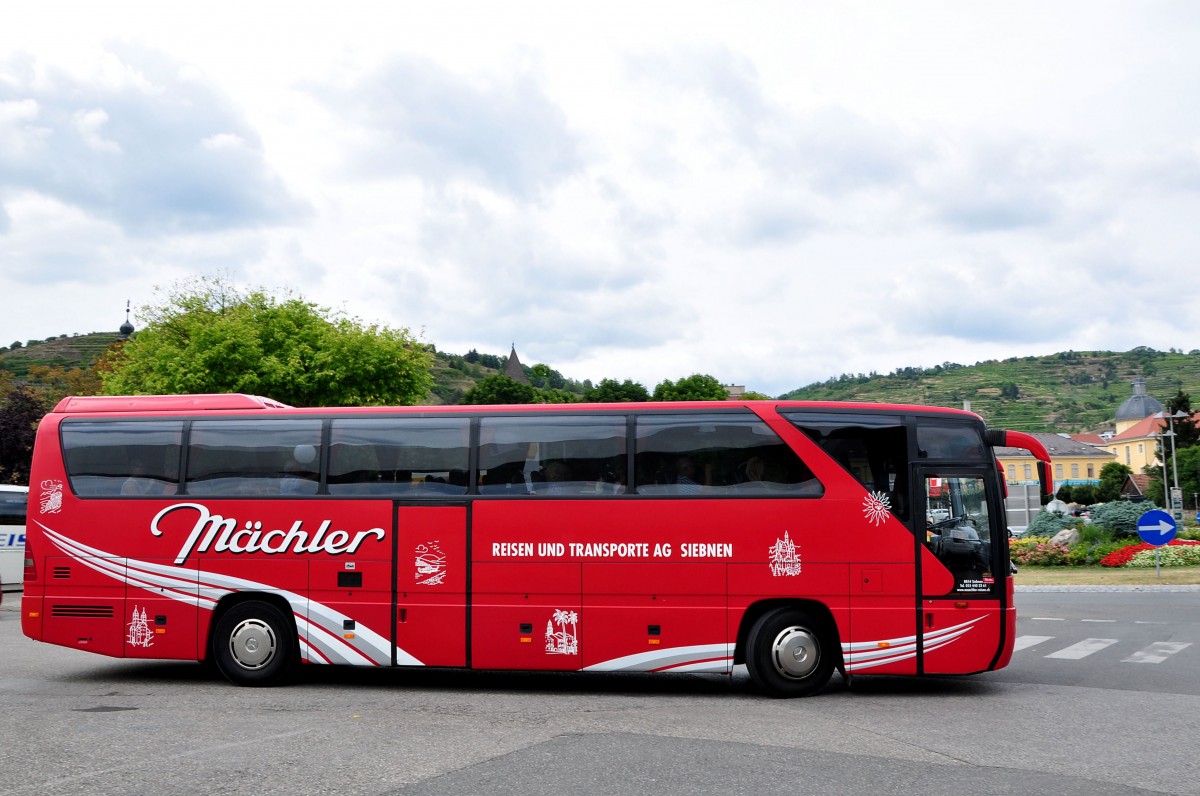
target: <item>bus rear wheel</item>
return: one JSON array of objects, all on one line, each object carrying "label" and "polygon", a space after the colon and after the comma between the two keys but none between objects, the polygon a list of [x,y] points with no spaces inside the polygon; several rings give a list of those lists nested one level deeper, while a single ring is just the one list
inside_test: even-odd
[{"label": "bus rear wheel", "polygon": [[816,622],[810,614],[795,608],[781,607],[769,611],[756,621],[749,632],[745,659],[750,676],[758,686],[774,697],[799,697],[811,695],[822,689],[830,681],[835,663],[830,634],[822,623]]},{"label": "bus rear wheel", "polygon": [[279,683],[291,668],[295,659],[294,632],[286,616],[274,604],[258,601],[249,601],[233,606],[218,621],[212,637],[212,657],[217,667],[226,678],[236,685],[247,686],[267,686]]}]

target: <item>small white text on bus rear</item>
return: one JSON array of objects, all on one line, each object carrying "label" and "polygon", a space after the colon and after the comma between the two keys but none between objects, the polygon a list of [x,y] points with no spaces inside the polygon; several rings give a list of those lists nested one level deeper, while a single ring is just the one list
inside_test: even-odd
[{"label": "small white text on bus rear", "polygon": [[296,520],[289,529],[264,530],[262,522],[249,520],[243,522],[211,513],[205,505],[196,503],[179,503],[166,507],[156,514],[151,524],[151,533],[157,537],[165,535],[159,524],[169,515],[182,510],[191,510],[197,512],[195,523],[174,561],[177,566],[185,563],[192,553],[214,552],[218,553],[313,554],[324,553],[333,555],[352,554],[369,538],[383,540],[386,534],[382,528],[372,528],[351,533],[345,530],[330,530],[333,521],[324,519],[314,533],[305,529],[302,520]]}]

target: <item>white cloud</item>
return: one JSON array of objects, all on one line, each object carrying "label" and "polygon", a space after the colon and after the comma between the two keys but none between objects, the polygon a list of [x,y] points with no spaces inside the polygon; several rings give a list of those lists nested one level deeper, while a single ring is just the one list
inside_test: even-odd
[{"label": "white cloud", "polygon": [[698,372],[773,394],[841,374],[1092,348],[1200,348],[1190,324],[1190,275],[1200,207],[1200,112],[1186,100],[1200,90],[1191,60],[1200,43],[1200,12],[1186,3],[1133,7],[1030,3],[959,6],[918,2],[765,3],[752,14],[711,13],[693,4],[609,5],[584,15],[550,4],[514,9],[464,2],[415,10],[374,3],[337,10],[218,3],[191,12],[110,4],[71,17],[32,11],[20,33],[0,29],[0,283],[13,306],[4,340],[116,327],[126,298],[149,301],[151,285],[221,269],[251,284],[282,286],[366,320],[413,328],[444,350],[504,353],[513,341],[525,362],[546,362],[574,379],[632,378],[648,385]]},{"label": "white cloud", "polygon": [[121,147],[117,142],[103,138],[102,129],[108,121],[108,114],[102,109],[97,108],[88,110],[79,110],[74,113],[72,119],[74,125],[87,147],[95,151],[117,153],[121,153]]},{"label": "white cloud", "polygon": [[[3,115],[3,140],[16,142],[12,148],[0,149],[0,189],[5,195],[16,189],[37,192],[118,224],[129,234],[150,236],[257,226],[290,220],[303,212],[303,206],[290,196],[282,181],[266,167],[254,141],[258,138],[216,87],[179,77],[180,69],[168,57],[135,46],[104,58],[94,74],[79,79],[51,65],[34,71],[23,59],[13,59],[0,86],[0,102],[11,110]],[[127,70],[112,69],[113,56],[120,57]]]}]

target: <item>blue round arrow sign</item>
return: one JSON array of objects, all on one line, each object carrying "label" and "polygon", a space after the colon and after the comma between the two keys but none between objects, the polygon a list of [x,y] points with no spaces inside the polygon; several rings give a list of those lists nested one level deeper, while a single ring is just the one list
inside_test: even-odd
[{"label": "blue round arrow sign", "polygon": [[1157,546],[1166,545],[1175,537],[1177,530],[1176,522],[1172,515],[1164,510],[1155,509],[1146,512],[1139,517],[1137,525],[1138,534],[1144,542]]}]

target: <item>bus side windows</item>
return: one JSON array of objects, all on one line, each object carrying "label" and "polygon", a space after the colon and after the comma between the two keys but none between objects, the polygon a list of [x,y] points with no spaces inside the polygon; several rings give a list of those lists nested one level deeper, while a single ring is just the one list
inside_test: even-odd
[{"label": "bus side windows", "polygon": [[197,420],[192,423],[189,445],[187,488],[189,494],[199,496],[231,496],[311,495],[318,491],[320,457],[321,421],[312,419],[238,420]]},{"label": "bus side windows", "polygon": [[640,415],[637,421],[636,477],[638,494],[698,496],[711,495],[820,496],[825,490],[807,465],[759,417],[748,414],[682,414]]},{"label": "bus side windows", "polygon": [[61,426],[62,442],[68,478],[74,492],[83,497],[154,496],[177,494],[179,487],[179,459],[184,422],[178,420],[132,421],[67,420]]},{"label": "bus side windows", "polygon": [[532,418],[503,417],[483,418],[480,423],[479,494],[549,496],[594,496],[622,494],[625,490],[626,456],[626,420],[624,415],[570,415]]},{"label": "bus side windows", "polygon": [[902,419],[891,415],[793,413],[783,412],[784,416],[861,484],[868,491],[886,496],[891,512],[905,522],[910,516],[909,484],[906,475],[908,468],[908,433]]},{"label": "bus side windows", "polygon": [[923,419],[917,426],[917,440],[920,457],[927,459],[945,459],[963,462],[987,462],[984,443],[977,428],[963,424],[953,424]]},{"label": "bus side windows", "polygon": [[328,490],[330,495],[419,496],[433,497],[464,494],[468,491],[469,435],[470,420],[466,418],[354,418],[333,420],[331,424]]}]

